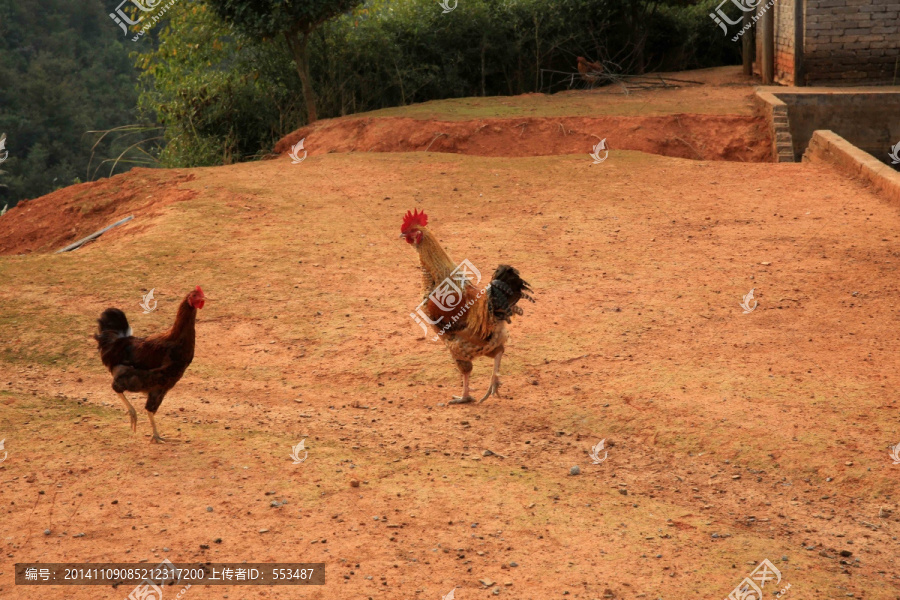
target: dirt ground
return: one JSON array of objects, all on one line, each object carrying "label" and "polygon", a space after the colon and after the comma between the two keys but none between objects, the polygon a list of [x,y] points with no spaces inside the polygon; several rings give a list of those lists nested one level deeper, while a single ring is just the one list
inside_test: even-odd
[{"label": "dirt ground", "polygon": [[[900,208],[824,165],[681,158],[628,149],[611,137],[609,158],[595,165],[585,151],[554,155],[489,156],[443,152],[329,152],[321,144],[299,165],[287,158],[206,169],[132,173],[25,203],[0,219],[0,437],[9,456],[0,464],[0,598],[125,599],[131,588],[14,586],[15,562],[325,562],[326,584],[320,587],[193,586],[183,598],[433,599],[510,598],[649,599],[724,598],[765,558],[778,567],[788,598],[900,599],[898,477],[889,449],[900,442],[897,316]],[[461,381],[448,353],[409,318],[421,295],[416,253],[397,237],[404,212],[422,208],[449,255],[489,273],[500,263],[515,265],[537,295],[513,323],[502,368],[503,396],[474,405],[448,406]],[[125,309],[137,336],[169,327],[179,300],[197,284],[210,298],[199,314],[195,361],[162,405],[157,421],[169,444],[152,446],[144,412],[133,435],[91,338],[99,312],[111,305]],[[47,224],[102,198],[115,199],[100,219],[71,222],[77,231],[46,231],[16,247],[4,231],[38,231],[28,207]],[[57,245],[130,214],[136,219],[74,253],[52,255]],[[472,390],[478,397],[489,381],[490,361],[475,362]],[[587,451],[604,439],[608,459],[593,465]],[[145,315],[138,304],[153,287],[159,308]],[[291,448],[305,438],[308,459],[292,465]],[[757,305],[747,314],[739,304],[752,288]],[[112,194],[111,189],[133,190],[133,200]],[[750,88],[728,87],[743,99]]]}]

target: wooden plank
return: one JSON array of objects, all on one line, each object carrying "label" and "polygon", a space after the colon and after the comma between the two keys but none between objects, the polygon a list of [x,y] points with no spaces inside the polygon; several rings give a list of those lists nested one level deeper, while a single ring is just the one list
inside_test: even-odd
[{"label": "wooden plank", "polygon": [[133,219],[133,215],[127,217],[92,234],[57,251],[57,254],[74,250],[80,247],[86,243],[99,237],[107,231],[123,224]]}]

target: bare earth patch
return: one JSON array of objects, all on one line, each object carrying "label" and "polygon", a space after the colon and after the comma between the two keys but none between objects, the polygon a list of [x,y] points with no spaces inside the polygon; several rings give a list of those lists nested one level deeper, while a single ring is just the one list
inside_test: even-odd
[{"label": "bare earth patch", "polygon": [[[164,171],[137,168],[123,175],[68,187],[34,200],[20,202],[5,215],[0,230],[0,255],[55,251],[129,215],[140,216],[145,223],[148,217],[160,214],[162,208],[172,203],[189,199],[193,194],[178,190],[179,184],[192,180],[193,175],[174,170]],[[121,231],[112,230],[104,235],[108,238],[120,235]]]},{"label": "bare earth patch", "polygon": [[287,153],[300,139],[305,139],[304,148],[312,155],[340,152],[406,152],[424,150],[483,156],[522,157],[581,153],[587,155],[595,144],[605,138],[607,148],[634,150],[675,157],[750,162],[768,162],[771,156],[765,122],[762,117],[730,115],[693,115],[678,114],[666,116],[585,118],[578,117],[499,119],[480,119],[476,121],[441,121],[394,117],[374,118],[344,118],[302,128],[279,141],[274,148],[276,153]]}]

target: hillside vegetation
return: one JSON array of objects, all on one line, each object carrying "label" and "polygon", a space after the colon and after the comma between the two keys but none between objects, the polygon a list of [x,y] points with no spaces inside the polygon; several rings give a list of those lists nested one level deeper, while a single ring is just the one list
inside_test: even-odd
[{"label": "hillside vegetation", "polygon": [[0,169],[0,209],[6,204],[13,206],[20,200],[37,197],[79,181],[126,171],[133,166],[131,155],[113,169],[108,162],[98,170],[103,160],[116,157],[132,143],[120,136],[109,137],[93,148],[99,136],[87,133],[134,123],[137,113],[137,72],[128,56],[135,46],[123,38],[99,0],[0,0],[0,134],[7,133],[6,148],[10,154]]}]

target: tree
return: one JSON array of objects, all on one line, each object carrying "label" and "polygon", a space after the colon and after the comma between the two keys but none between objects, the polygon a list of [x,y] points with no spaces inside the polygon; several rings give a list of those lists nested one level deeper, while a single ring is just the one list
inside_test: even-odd
[{"label": "tree", "polygon": [[[0,189],[0,210],[7,202],[11,208],[21,200],[38,197],[86,177],[94,140],[84,134],[90,130],[105,130],[134,121],[137,73],[128,57],[128,52],[134,49],[134,43],[122,39],[103,4],[94,0],[0,0],[0,133],[8,136],[5,145],[9,154],[2,166],[5,189]],[[135,140],[122,140],[109,136],[96,147],[95,160],[117,156]],[[126,172],[130,166],[119,162],[113,173]],[[108,164],[103,175],[110,172]]]},{"label": "tree", "polygon": [[309,124],[317,120],[316,95],[310,78],[308,47],[310,36],[318,27],[330,19],[348,11],[361,4],[363,0],[206,0],[217,14],[242,32],[250,36],[270,39],[283,35],[295,63],[305,99]]}]

